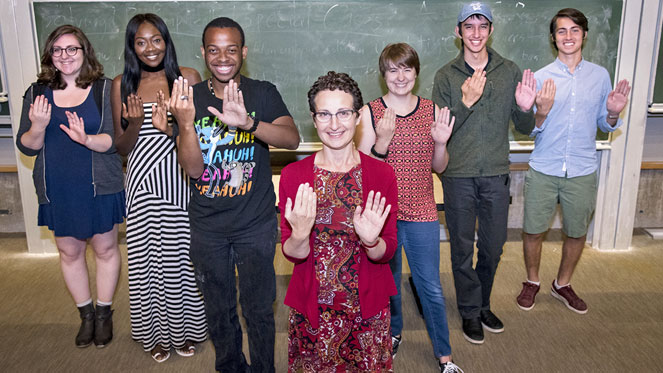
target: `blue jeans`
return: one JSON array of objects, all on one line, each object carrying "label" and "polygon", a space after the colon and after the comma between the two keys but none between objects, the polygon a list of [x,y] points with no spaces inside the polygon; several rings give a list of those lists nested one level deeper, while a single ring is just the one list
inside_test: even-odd
[{"label": "blue jeans", "polygon": [[[480,318],[480,311],[490,309],[490,299],[494,278],[507,236],[507,223],[508,217],[510,177],[506,174],[496,176],[467,178],[441,177],[444,195],[445,216],[450,236],[451,261],[459,313],[463,319]],[[478,219],[476,267],[473,266],[475,230]]]},{"label": "blue jeans", "polygon": [[401,335],[403,327],[403,321],[401,299],[402,248],[405,249],[415,286],[420,298],[427,330],[432,342],[435,356],[439,357],[451,355],[451,351],[446,313],[445,300],[441,286],[439,265],[440,259],[440,227],[438,221],[428,222],[413,222],[397,220],[397,236],[398,244],[396,252],[390,263],[390,265],[398,293],[390,298],[391,318],[391,335]]},{"label": "blue jeans", "polygon": [[[216,355],[215,368],[221,372],[274,372],[274,356],[275,328],[273,306],[276,296],[275,274],[273,264],[275,250],[276,228],[276,218],[271,223],[264,226],[246,230],[236,235],[230,236],[216,235],[191,228],[191,241],[190,256],[193,263],[198,287],[203,294],[210,338],[215,348]],[[249,368],[242,350],[242,332],[237,313],[237,295],[235,277],[235,267],[239,276],[239,299],[246,324],[250,351],[251,365]]]}]

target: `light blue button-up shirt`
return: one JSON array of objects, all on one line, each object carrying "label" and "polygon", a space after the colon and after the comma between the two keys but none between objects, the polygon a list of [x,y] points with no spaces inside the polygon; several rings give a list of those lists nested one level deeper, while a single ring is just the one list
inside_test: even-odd
[{"label": "light blue button-up shirt", "polygon": [[558,59],[536,72],[537,90],[541,89],[545,79],[553,78],[556,88],[555,101],[549,114],[540,128],[535,127],[530,136],[535,138],[535,148],[531,154],[529,164],[534,170],[548,175],[571,178],[591,174],[598,168],[596,145],[596,127],[605,132],[611,132],[623,124],[620,118],[613,128],[606,120],[608,114],[606,104],[608,96],[613,89],[607,69],[582,59],[576,67],[574,73],[570,72],[567,66]]}]

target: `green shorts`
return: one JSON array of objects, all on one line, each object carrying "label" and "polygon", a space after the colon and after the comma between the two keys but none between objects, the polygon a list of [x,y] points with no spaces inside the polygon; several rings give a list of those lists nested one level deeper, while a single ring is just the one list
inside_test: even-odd
[{"label": "green shorts", "polygon": [[597,182],[597,173],[573,178],[569,178],[546,175],[531,168],[526,172],[524,190],[524,218],[523,229],[526,234],[537,234],[545,232],[549,229],[551,220],[556,210],[558,198],[561,206],[563,222],[563,231],[568,237],[579,238],[586,234],[596,206]]}]

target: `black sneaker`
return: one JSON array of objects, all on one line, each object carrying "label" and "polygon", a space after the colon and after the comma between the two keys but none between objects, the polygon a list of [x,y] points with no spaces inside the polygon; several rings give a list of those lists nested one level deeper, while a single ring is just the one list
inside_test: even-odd
[{"label": "black sneaker", "polygon": [[504,326],[502,322],[489,310],[480,310],[480,318],[482,326],[488,331],[492,333],[500,333],[504,331]]},{"label": "black sneaker", "polygon": [[484,335],[482,327],[481,319],[478,317],[471,319],[463,319],[463,323],[462,327],[464,336],[467,341],[474,344],[484,344]]},{"label": "black sneaker", "polygon": [[456,365],[451,361],[444,363],[439,362],[439,366],[440,370],[441,373],[464,373],[462,369]]},{"label": "black sneaker", "polygon": [[392,359],[394,359],[398,351],[399,346],[402,340],[402,336],[392,336]]}]

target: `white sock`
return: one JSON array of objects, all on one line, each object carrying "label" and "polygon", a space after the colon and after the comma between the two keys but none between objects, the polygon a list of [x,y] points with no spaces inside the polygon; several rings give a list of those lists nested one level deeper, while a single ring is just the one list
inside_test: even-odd
[{"label": "white sock", "polygon": [[77,303],[76,306],[80,308],[81,307],[83,307],[91,303],[92,303],[92,299],[91,298],[81,303]]},{"label": "white sock", "polygon": [[528,279],[527,278],[527,282],[535,285],[540,286],[540,282],[535,282]]},{"label": "white sock", "polygon": [[112,301],[108,302],[103,302],[98,299],[97,302],[97,306],[108,306],[112,305]]},{"label": "white sock", "polygon": [[558,289],[565,287],[571,285],[569,284],[568,284],[561,286],[558,284],[557,279],[555,279],[554,284],[555,288]]}]

